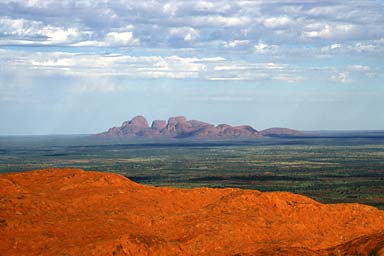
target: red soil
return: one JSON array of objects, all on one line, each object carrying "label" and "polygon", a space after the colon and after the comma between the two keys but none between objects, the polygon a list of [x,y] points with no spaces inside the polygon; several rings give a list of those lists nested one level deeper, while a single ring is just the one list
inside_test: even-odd
[{"label": "red soil", "polygon": [[136,184],[122,176],[110,173],[88,172],[77,169],[51,169],[21,173],[0,175],[0,255],[367,255],[375,249],[377,255],[384,255],[384,212],[373,207],[356,204],[344,204],[324,205],[303,196],[284,192],[263,193],[258,191],[234,189],[209,189],[205,188],[189,189],[161,188]]}]

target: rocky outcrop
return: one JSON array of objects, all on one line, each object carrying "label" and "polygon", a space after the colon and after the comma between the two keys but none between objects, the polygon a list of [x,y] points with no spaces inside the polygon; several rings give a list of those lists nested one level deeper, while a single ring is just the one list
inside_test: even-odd
[{"label": "rocky outcrop", "polygon": [[167,124],[165,120],[155,120],[152,122],[151,129],[155,130],[159,130],[159,131],[163,129],[167,126]]},{"label": "rocky outcrop", "polygon": [[303,133],[303,132],[287,128],[271,128],[267,129],[260,131],[260,134],[264,136],[289,136],[302,135]]},{"label": "rocky outcrop", "polygon": [[146,186],[137,184],[118,174],[84,171],[77,169],[49,169],[37,171],[0,175],[0,255],[254,255],[382,255],[384,250],[384,212],[373,207],[357,204],[341,204],[325,205],[303,196],[285,192],[264,192],[236,189],[210,189],[206,188],[182,189]]},{"label": "rocky outcrop", "polygon": [[129,136],[129,135],[136,136],[142,134],[142,132],[148,129],[148,123],[146,119],[142,116],[136,116],[130,121],[125,121],[120,128],[121,132],[121,134]]},{"label": "rocky outcrop", "polygon": [[105,137],[118,137],[123,136],[146,137],[159,137],[182,138],[194,137],[199,138],[240,138],[245,137],[249,138],[263,136],[284,135],[296,135],[301,133],[299,131],[283,128],[275,128],[266,130],[259,132],[252,127],[247,125],[239,126],[232,126],[225,124],[221,124],[217,126],[204,122],[195,120],[187,120],[184,116],[170,117],[167,122],[164,120],[157,120],[153,121],[151,127],[148,127],[148,121],[142,116],[138,116],[129,121],[125,121],[121,127],[114,127],[105,132],[98,134],[98,136]]}]

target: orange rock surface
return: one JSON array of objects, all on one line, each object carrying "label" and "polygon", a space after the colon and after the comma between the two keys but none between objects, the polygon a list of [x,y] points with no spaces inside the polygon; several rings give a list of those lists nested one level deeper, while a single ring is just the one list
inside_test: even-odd
[{"label": "orange rock surface", "polygon": [[377,255],[384,255],[384,212],[373,207],[356,204],[343,204],[325,205],[303,196],[284,192],[264,192],[235,189],[180,189],[146,186],[137,184],[120,175],[110,173],[88,172],[77,169],[49,169],[37,171],[0,175],[0,255],[366,255],[375,250]]}]

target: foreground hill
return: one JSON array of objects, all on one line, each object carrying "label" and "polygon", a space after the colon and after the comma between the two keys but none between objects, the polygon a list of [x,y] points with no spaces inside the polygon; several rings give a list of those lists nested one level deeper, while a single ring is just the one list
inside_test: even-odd
[{"label": "foreground hill", "polygon": [[383,256],[384,246],[384,212],[372,207],[356,204],[346,204],[324,205],[303,196],[284,192],[264,192],[235,189],[209,189],[205,188],[189,189],[164,188],[139,185],[118,174],[94,172],[87,172],[77,169],[50,169],[14,174],[4,174],[0,176],[0,255],[367,255],[372,252]]},{"label": "foreground hill", "polygon": [[261,131],[257,131],[252,127],[248,125],[236,126],[232,126],[225,124],[221,124],[216,126],[205,122],[194,120],[187,120],[184,116],[173,117],[169,118],[167,122],[164,120],[157,120],[153,121],[151,126],[149,126],[147,120],[142,116],[135,116],[132,120],[123,122],[122,127],[114,127],[105,132],[98,134],[98,136],[105,137],[119,137],[123,136],[140,137],[159,137],[182,138],[186,138],[190,137],[195,138],[228,138],[270,136],[289,136],[302,134],[302,132],[285,128],[273,128]]}]

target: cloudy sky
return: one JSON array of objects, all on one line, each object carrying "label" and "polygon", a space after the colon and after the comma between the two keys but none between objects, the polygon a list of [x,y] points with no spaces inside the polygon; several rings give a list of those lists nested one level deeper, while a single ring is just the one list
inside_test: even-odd
[{"label": "cloudy sky", "polygon": [[122,123],[138,114],[145,115],[149,120],[164,119],[174,115],[181,115],[214,123],[251,124],[257,129],[279,126],[307,130],[336,129],[384,129],[384,1],[372,1],[313,0],[189,1],[152,0],[148,1],[108,0],[0,0],[0,135],[21,134],[94,133]]}]

